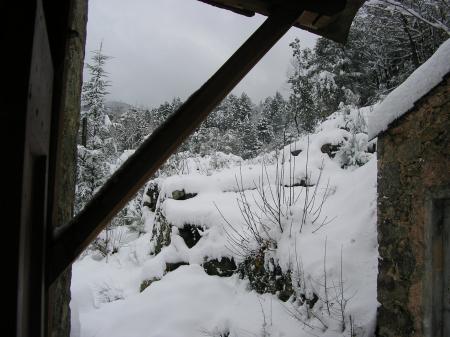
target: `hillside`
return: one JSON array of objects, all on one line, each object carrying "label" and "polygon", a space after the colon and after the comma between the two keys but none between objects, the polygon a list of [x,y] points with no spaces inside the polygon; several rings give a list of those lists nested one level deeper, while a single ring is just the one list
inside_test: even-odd
[{"label": "hillside", "polygon": [[180,160],[184,174],[161,177],[148,183],[142,204],[144,227],[140,232],[121,226],[109,230],[109,238],[117,248],[112,255],[105,257],[95,251],[87,251],[73,266],[72,292],[73,336],[257,336],[369,336],[373,334],[377,307],[376,294],[377,262],[376,205],[376,160],[373,143],[368,143],[365,119],[369,108],[355,109],[342,108],[318,126],[312,134],[305,136],[277,151],[249,160],[219,153],[213,155]]}]

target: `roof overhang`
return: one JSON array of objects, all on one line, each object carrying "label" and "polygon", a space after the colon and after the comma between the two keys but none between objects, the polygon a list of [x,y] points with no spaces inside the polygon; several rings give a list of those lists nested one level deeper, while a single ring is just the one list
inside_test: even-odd
[{"label": "roof overhang", "polygon": [[290,0],[199,0],[199,1],[221,8],[226,9],[245,16],[252,16],[257,13],[268,17],[281,7],[289,9],[291,7],[298,6],[300,1],[305,9],[294,25],[295,26],[331,40],[342,43],[346,42],[352,22],[357,12],[366,0],[325,0],[321,1],[315,0],[306,0],[302,1]]}]

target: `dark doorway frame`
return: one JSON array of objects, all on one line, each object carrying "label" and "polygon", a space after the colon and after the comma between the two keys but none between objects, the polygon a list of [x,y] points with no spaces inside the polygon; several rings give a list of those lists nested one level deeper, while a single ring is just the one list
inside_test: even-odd
[{"label": "dark doorway frame", "polygon": [[428,192],[426,200],[425,243],[425,274],[423,287],[424,319],[423,324],[425,337],[444,337],[450,335],[450,244],[450,186],[444,186],[444,187]]}]

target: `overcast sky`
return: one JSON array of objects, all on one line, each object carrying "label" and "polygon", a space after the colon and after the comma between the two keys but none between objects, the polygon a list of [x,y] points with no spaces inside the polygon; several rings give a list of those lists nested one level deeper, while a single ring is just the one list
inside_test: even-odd
[{"label": "overcast sky", "polygon": [[[106,67],[111,83],[109,100],[117,100],[138,105],[155,106],[176,96],[184,100],[208,79],[264,20],[264,16],[246,17],[193,0],[90,0],[86,53],[86,61],[89,62],[91,51],[97,49],[102,41],[105,54],[112,56]],[[317,39],[314,35],[296,28],[291,29],[237,87],[233,92],[240,95],[244,90],[256,104],[262,99],[279,91],[286,94],[287,88],[286,77],[290,67],[291,51],[288,45],[296,36],[302,41],[303,46],[312,47]]]}]

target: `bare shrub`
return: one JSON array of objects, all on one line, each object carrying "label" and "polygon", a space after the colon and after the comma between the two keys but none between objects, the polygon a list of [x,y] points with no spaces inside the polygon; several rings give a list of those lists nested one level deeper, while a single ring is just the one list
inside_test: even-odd
[{"label": "bare shrub", "polygon": [[125,236],[127,229],[121,226],[117,227],[112,227],[110,224],[91,244],[89,247],[89,250],[100,253],[102,257],[106,257],[108,261],[108,256],[117,253],[124,244]]},{"label": "bare shrub", "polygon": [[[285,307],[291,316],[300,322],[311,331],[323,332],[331,329],[337,333],[344,333],[347,331],[351,337],[355,337],[363,333],[361,329],[356,326],[354,321],[354,317],[347,312],[347,305],[354,295],[348,295],[349,289],[346,289],[343,271],[343,251],[341,246],[339,277],[336,279],[330,279],[327,270],[327,238],[324,245],[323,274],[323,281],[317,281],[311,280],[310,284],[302,283],[300,287],[294,287],[297,299]],[[311,306],[311,294],[314,294],[316,299]]]},{"label": "bare shrub", "polygon": [[100,304],[113,302],[115,301],[124,299],[123,290],[115,285],[111,282],[107,282],[105,281],[101,283],[96,285],[95,290],[96,297],[95,298],[97,308]]},{"label": "bare shrub", "polygon": [[[324,166],[323,161],[319,169],[318,179],[312,184],[309,172],[309,139],[306,154],[305,175],[302,179],[295,178],[296,158],[289,150],[289,157],[285,158],[285,152],[278,153],[273,177],[270,173],[268,167],[263,160],[261,164],[261,173],[257,181],[253,183],[253,189],[245,189],[242,172],[235,178],[237,190],[237,204],[244,223],[244,229],[242,230],[228,220],[215,204],[218,211],[226,224],[224,228],[229,244],[228,248],[235,254],[244,257],[258,252],[276,249],[276,235],[288,230],[291,237],[293,228],[297,227],[300,233],[307,222],[317,227],[313,229],[313,233],[328,224],[334,219],[321,218],[323,207],[330,193],[330,186],[328,181],[321,196],[319,194]],[[294,215],[298,208],[302,206],[301,215],[301,219],[296,219]],[[301,195],[305,195],[303,205],[298,205]],[[250,197],[249,191],[254,191]]]}]

